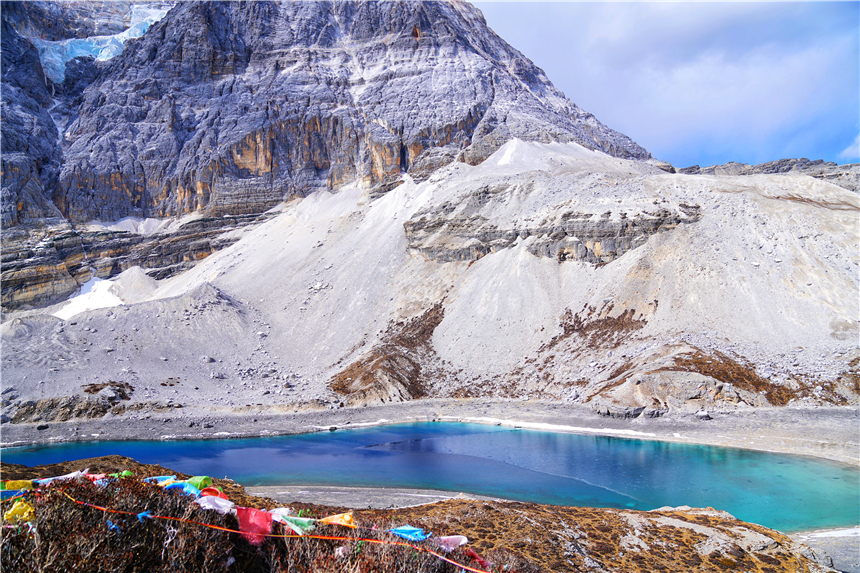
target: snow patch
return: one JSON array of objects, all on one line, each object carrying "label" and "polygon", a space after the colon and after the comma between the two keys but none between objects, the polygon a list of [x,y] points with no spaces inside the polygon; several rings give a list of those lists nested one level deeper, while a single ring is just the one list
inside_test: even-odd
[{"label": "snow patch", "polygon": [[123,301],[110,291],[113,282],[94,277],[81,287],[81,291],[78,295],[70,297],[69,302],[59,310],[53,313],[53,315],[64,320],[67,320],[76,315],[90,310],[113,307],[123,305]]},{"label": "snow patch", "polygon": [[158,287],[159,282],[146,274],[144,270],[136,266],[128,269],[111,280],[106,280],[95,277],[83,285],[79,293],[70,297],[67,303],[52,314],[57,317],[66,320],[78,314],[91,310],[107,308],[140,302],[147,299]]}]

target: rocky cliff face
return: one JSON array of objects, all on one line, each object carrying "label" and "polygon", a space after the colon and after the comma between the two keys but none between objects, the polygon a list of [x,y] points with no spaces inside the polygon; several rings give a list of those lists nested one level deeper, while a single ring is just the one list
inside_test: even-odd
[{"label": "rocky cliff face", "polygon": [[68,146],[56,196],[58,208],[74,222],[97,218],[111,221],[126,216],[169,216],[206,208],[211,213],[260,212],[292,195],[305,195],[319,188],[335,189],[352,180],[383,189],[397,182],[401,172],[425,172],[458,156],[475,164],[512,137],[536,140],[571,140],[621,156],[648,158],[648,153],[624,136],[608,129],[564,98],[537,67],[491,32],[477,10],[465,5],[433,2],[423,3],[227,3],[180,3],[139,41],[132,43],[85,92],[76,118],[65,134]]},{"label": "rocky cliff face", "polygon": [[[625,136],[609,129],[565,98],[535,65],[493,33],[477,10],[466,4],[439,2],[362,2],[325,3],[263,2],[189,2],[176,4],[167,16],[116,57],[103,63],[84,56],[62,64],[60,84],[45,78],[34,43],[117,33],[129,24],[130,3],[10,3],[3,8],[3,229],[24,223],[44,229],[64,226],[61,215],[74,226],[92,220],[114,221],[126,217],[167,217],[201,211],[210,216],[258,214],[289,198],[357,182],[379,196],[400,183],[403,172],[420,181],[455,159],[477,164],[512,137],[537,141],[571,141],[621,157],[648,158],[649,154]],[[49,274],[41,257],[32,258],[26,271],[10,268],[8,252],[4,264],[4,309],[54,302],[74,286],[68,279],[87,275],[53,262]],[[13,251],[20,267],[30,246],[7,232],[3,250]],[[38,276],[65,277],[40,286]]]},{"label": "rocky cliff face", "polygon": [[57,41],[73,38],[83,38],[100,35],[110,35],[120,32],[127,27],[129,11],[133,3],[126,0],[97,1],[68,1],[62,2],[40,1],[25,2],[7,1],[2,2],[3,19],[7,21],[21,34],[27,37],[51,41]]},{"label": "rocky cliff face", "polygon": [[2,105],[0,109],[0,143],[2,151],[2,226],[6,228],[24,219],[43,220],[60,214],[51,201],[51,191],[57,187],[61,160],[58,131],[48,111],[54,103],[41,67],[37,51],[31,42],[18,34],[4,17],[2,24]]}]

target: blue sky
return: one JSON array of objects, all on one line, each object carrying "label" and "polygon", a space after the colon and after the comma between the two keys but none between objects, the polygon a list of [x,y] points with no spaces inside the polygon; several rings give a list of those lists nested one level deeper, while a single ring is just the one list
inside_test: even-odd
[{"label": "blue sky", "polygon": [[475,2],[493,30],[543,69],[551,81],[574,103],[595,115],[601,122],[629,136],[657,157],[678,167],[718,164],[733,161],[754,164],[783,158],[802,157],[847,163],[860,162],[860,2]]}]

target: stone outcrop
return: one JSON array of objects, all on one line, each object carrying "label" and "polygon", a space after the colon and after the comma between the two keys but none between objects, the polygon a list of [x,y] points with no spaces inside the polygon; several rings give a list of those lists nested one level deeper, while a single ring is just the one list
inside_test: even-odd
[{"label": "stone outcrop", "polygon": [[0,107],[0,145],[2,149],[2,226],[5,228],[29,219],[42,220],[60,215],[51,201],[51,192],[57,185],[61,159],[57,129],[48,111],[53,103],[36,49],[29,40],[19,35],[4,17],[2,24],[2,103]]},{"label": "stone outcrop", "polygon": [[91,277],[110,278],[132,267],[139,266],[155,279],[163,279],[190,268],[200,260],[236,241],[236,237],[222,236],[236,229],[265,220],[269,216],[251,214],[197,219],[184,224],[174,231],[145,235],[123,231],[103,230],[97,231],[77,230],[65,224],[35,229],[14,228],[4,233],[2,260],[2,307],[4,311],[19,310],[48,305],[65,299],[76,292]]},{"label": "stone outcrop", "polygon": [[160,217],[202,210],[213,212],[260,212],[291,195],[304,195],[321,188],[334,189],[353,179],[384,190],[413,168],[419,177],[456,157],[476,164],[512,137],[542,141],[573,141],[623,157],[648,158],[649,154],[625,136],[611,130],[564,98],[537,67],[490,31],[479,12],[470,6],[443,2],[407,3],[345,2],[332,3],[213,2],[179,4],[139,40],[131,43],[84,93],[76,118],[64,133],[68,145],[55,202],[72,222],[91,219],[114,220],[125,216]]},{"label": "stone outcrop", "polygon": [[518,185],[485,186],[456,202],[447,202],[429,209],[420,211],[404,224],[409,249],[430,259],[443,262],[476,260],[486,255],[512,246],[519,241],[529,239],[528,251],[537,256],[553,258],[559,261],[583,261],[594,264],[609,263],[626,252],[644,244],[651,235],[670,230],[681,224],[696,223],[701,217],[700,206],[683,204],[672,208],[660,207],[630,216],[626,212],[610,211],[599,213],[566,211],[532,225],[519,225],[501,226],[480,213],[482,208],[491,202],[498,204],[509,200],[518,190]]},{"label": "stone outcrop", "polygon": [[344,397],[345,403],[351,406],[364,405],[371,403],[400,402],[424,397],[429,393],[424,384],[434,377],[425,371],[428,360],[433,355],[432,342],[433,331],[444,318],[444,309],[442,303],[438,303],[415,318],[390,325],[380,343],[334,376],[329,383],[330,388]]}]

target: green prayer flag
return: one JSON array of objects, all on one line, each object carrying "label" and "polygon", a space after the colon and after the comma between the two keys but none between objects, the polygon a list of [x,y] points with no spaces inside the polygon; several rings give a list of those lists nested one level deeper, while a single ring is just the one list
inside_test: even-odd
[{"label": "green prayer flag", "polygon": [[195,476],[184,481],[198,488],[197,489],[201,490],[212,485],[212,481],[211,477],[207,476]]},{"label": "green prayer flag", "polygon": [[297,535],[304,535],[313,530],[315,526],[314,523],[316,520],[312,518],[307,518],[291,516],[286,516],[278,515],[277,520],[293,530]]}]

